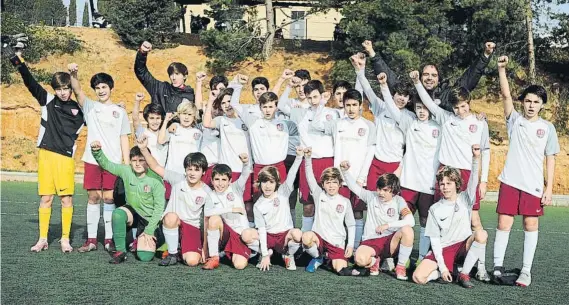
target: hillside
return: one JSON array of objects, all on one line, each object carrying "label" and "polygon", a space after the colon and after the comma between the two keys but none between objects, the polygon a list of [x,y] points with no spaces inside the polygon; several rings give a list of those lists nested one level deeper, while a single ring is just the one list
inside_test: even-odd
[{"label": "hillside", "polygon": [[[124,101],[130,113],[134,94],[139,91],[145,91],[134,75],[133,68],[135,52],[121,46],[116,35],[111,31],[96,29],[68,28],[84,42],[84,50],[76,54],[50,57],[33,66],[50,72],[65,71],[68,63],[75,62],[79,64],[82,87],[92,96],[88,82],[91,75],[103,71],[112,75],[115,81],[115,88],[112,99],[116,102]],[[2,120],[1,152],[2,162],[2,170],[19,171],[35,171],[37,167],[37,151],[35,145],[39,124],[39,106],[21,83],[9,86],[2,86],[1,110]],[[333,64],[326,54],[313,53],[300,55],[296,54],[277,53],[267,62],[247,62],[234,72],[228,73],[228,77],[233,75],[238,71],[251,76],[262,75],[275,83],[284,68],[304,68],[310,71],[313,78],[328,81],[328,72]],[[185,62],[190,71],[188,84],[195,88],[195,73],[205,68],[206,58],[198,47],[181,46],[167,50],[156,50],[151,53],[148,62],[149,69],[158,79],[167,80],[166,68],[171,61]],[[569,138],[560,138],[562,151],[557,160],[555,193],[569,195]],[[491,129],[499,131],[501,136],[505,138],[505,125],[503,121],[501,105],[490,102],[477,101],[472,103],[474,111],[487,113]],[[498,187],[497,177],[502,169],[507,150],[507,139],[499,145],[493,144],[489,188],[494,190]],[[83,171],[83,165],[80,159],[84,151],[86,128],[80,135],[76,156],[78,173]],[[251,100],[251,92],[245,89],[243,100]]]}]

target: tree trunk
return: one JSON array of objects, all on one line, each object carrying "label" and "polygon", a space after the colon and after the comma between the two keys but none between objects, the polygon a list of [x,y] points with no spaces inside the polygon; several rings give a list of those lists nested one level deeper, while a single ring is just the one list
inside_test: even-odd
[{"label": "tree trunk", "polygon": [[263,45],[263,59],[268,60],[272,54],[275,32],[274,12],[272,0],[266,0],[265,3],[266,7],[267,29],[267,34],[266,39]]},{"label": "tree trunk", "polygon": [[534,51],[533,30],[533,23],[532,25],[533,17],[533,13],[531,4],[531,0],[525,0],[525,17],[527,32],[528,50],[529,72],[529,79],[530,83],[534,83],[536,78],[535,55]]}]

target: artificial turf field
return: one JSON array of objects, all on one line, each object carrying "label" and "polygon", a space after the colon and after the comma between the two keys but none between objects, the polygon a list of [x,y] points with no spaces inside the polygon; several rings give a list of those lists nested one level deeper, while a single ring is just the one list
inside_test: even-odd
[{"label": "artificial turf field", "polygon": [[[120,265],[108,264],[109,254],[101,250],[81,254],[77,252],[62,254],[57,243],[60,236],[60,202],[54,202],[49,235],[50,249],[41,253],[32,253],[28,250],[37,240],[37,216],[38,200],[37,183],[1,182],[1,272],[2,304],[206,304],[451,304],[569,304],[569,268],[567,262],[569,235],[569,208],[548,207],[542,220],[538,245],[532,272],[532,285],[528,288],[496,286],[475,281],[476,288],[467,290],[456,285],[431,283],[425,286],[399,281],[386,274],[373,277],[341,277],[320,268],[315,274],[309,274],[300,267],[295,271],[288,271],[280,265],[274,265],[269,272],[261,272],[251,265],[241,272],[225,264],[215,271],[206,271],[181,265],[160,268],[156,259],[149,263],[138,262],[130,253],[126,262]],[[76,249],[84,241],[85,223],[86,193],[77,184],[72,232],[72,244]],[[522,221],[518,218],[511,234],[505,262],[507,269],[521,267],[523,240]],[[481,217],[490,237],[487,250],[487,267],[492,267],[492,250],[496,223],[495,204],[482,204]],[[299,224],[302,209],[297,207]],[[417,240],[412,258],[416,258]],[[99,241],[103,231],[101,222]]]}]

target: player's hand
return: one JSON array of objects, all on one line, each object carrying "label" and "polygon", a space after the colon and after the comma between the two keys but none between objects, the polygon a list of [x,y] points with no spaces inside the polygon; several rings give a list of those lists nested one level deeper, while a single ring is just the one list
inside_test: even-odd
[{"label": "player's hand", "polygon": [[372,43],[370,40],[365,40],[362,44],[362,45],[364,49],[369,55],[370,57],[374,57],[375,54]]},{"label": "player's hand", "polygon": [[164,120],[165,124],[166,123],[170,121],[175,117],[175,113],[169,112],[167,113],[166,114]]},{"label": "player's hand", "polygon": [[101,149],[101,143],[99,141],[95,141],[90,144],[90,146],[92,151],[97,151]]},{"label": "player's hand", "polygon": [[197,83],[202,83],[205,79],[207,75],[206,74],[204,71],[200,71],[196,73],[196,79]]},{"label": "player's hand", "polygon": [[444,281],[448,282],[452,282],[452,276],[448,270],[444,270],[446,271],[442,272],[441,277]]},{"label": "player's hand", "polygon": [[353,247],[349,246],[347,247],[346,247],[344,256],[345,258],[349,258],[352,257],[353,253]]},{"label": "player's hand", "polygon": [[302,81],[299,77],[295,76],[294,76],[290,78],[290,86],[292,87],[296,87],[300,86],[300,85]]},{"label": "player's hand", "polygon": [[152,48],[152,44],[150,42],[146,41],[144,41],[141,45],[139,51],[145,54],[151,52]]},{"label": "player's hand", "polygon": [[297,146],[296,149],[296,155],[301,157],[304,156],[304,148],[303,148],[299,146]]},{"label": "player's hand", "polygon": [[383,225],[376,227],[376,233],[381,234],[389,228],[388,224],[383,224]]},{"label": "player's hand", "polygon": [[270,261],[270,257],[268,254],[267,256],[263,256],[261,260],[259,268],[261,271],[265,271],[269,270],[271,264]]},{"label": "player's hand", "polygon": [[70,63],[69,65],[68,63],[68,69],[70,74],[75,73],[79,72],[78,71],[78,64],[74,63]]},{"label": "player's hand", "polygon": [[543,194],[541,200],[541,205],[544,206],[548,206],[552,204],[552,188],[550,187],[546,187],[546,189]]},{"label": "player's hand", "polygon": [[232,213],[237,213],[242,215],[246,215],[246,210],[243,208],[239,207],[235,207],[233,208],[232,209]]},{"label": "player's hand", "polygon": [[359,61],[359,56],[356,54],[355,54],[350,57],[350,61],[352,65],[356,70],[360,70]]},{"label": "player's hand", "polygon": [[241,74],[239,74],[237,75],[238,81],[241,85],[243,85],[247,84],[248,80],[248,76]]},{"label": "player's hand", "polygon": [[409,77],[410,77],[414,84],[418,84],[420,82],[419,75],[420,77],[419,72],[420,71],[415,70],[409,73]]},{"label": "player's hand", "polygon": [[387,85],[387,77],[386,73],[383,72],[381,73],[377,76],[378,81],[381,86],[383,86]]},{"label": "player's hand", "polygon": [[479,121],[487,121],[487,117],[486,113],[482,112],[476,115],[476,116]]},{"label": "player's hand", "polygon": [[487,57],[488,57],[493,54],[494,50],[495,50],[496,44],[493,42],[486,42],[485,44],[485,48],[484,52]]},{"label": "player's hand", "polygon": [[148,140],[147,136],[143,134],[141,137],[137,137],[136,139],[136,143],[139,148],[141,151],[145,151],[148,145]]},{"label": "player's hand", "polygon": [[140,92],[137,92],[135,95],[135,102],[140,103],[144,98],[144,93]]},{"label": "player's hand", "polygon": [[487,190],[487,183],[485,182],[480,182],[479,187],[479,194],[480,200],[483,200],[485,197]]},{"label": "player's hand", "polygon": [[247,153],[241,153],[243,154],[239,154],[239,157],[241,161],[243,164],[247,164],[249,161],[249,157]]},{"label": "player's hand", "polygon": [[289,69],[285,69],[282,74],[280,78],[284,80],[286,80],[290,79],[294,76],[294,72],[293,71]]},{"label": "player's hand", "polygon": [[155,248],[156,237],[152,235],[149,235],[143,232],[143,233],[138,236],[138,247],[142,248],[143,249],[150,249]]},{"label": "player's hand", "polygon": [[312,147],[306,147],[304,150],[304,156],[307,158],[311,158],[312,151]]},{"label": "player's hand", "polygon": [[498,59],[498,68],[500,69],[504,69],[506,68],[508,63],[509,63],[509,59],[508,56],[500,56]]},{"label": "player's hand", "polygon": [[348,171],[350,167],[350,165],[349,161],[342,161],[340,164],[340,169],[343,171]]},{"label": "player's hand", "polygon": [[474,144],[473,146],[472,144],[472,148],[473,158],[475,159],[479,159],[481,154],[480,145],[478,144]]}]

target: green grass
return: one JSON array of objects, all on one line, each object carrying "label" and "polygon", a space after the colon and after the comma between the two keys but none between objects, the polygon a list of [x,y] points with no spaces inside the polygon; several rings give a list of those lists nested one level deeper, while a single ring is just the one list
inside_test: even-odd
[{"label": "green grass", "polygon": [[[206,271],[181,265],[170,267],[158,267],[156,259],[149,263],[142,263],[129,254],[128,261],[120,265],[108,264],[109,255],[102,250],[82,254],[75,252],[65,255],[60,252],[57,242],[61,231],[59,203],[54,204],[50,230],[50,249],[41,253],[30,253],[29,249],[37,240],[37,185],[32,183],[1,182],[2,297],[2,304],[69,304],[74,303],[169,304],[283,304],[374,304],[378,303],[397,304],[530,304],[566,304],[569,296],[567,285],[569,278],[566,256],[569,233],[569,208],[548,208],[542,222],[539,241],[532,272],[533,284],[527,288],[496,286],[475,282],[476,288],[467,290],[455,285],[430,284],[421,286],[408,282],[401,282],[385,274],[364,278],[340,277],[324,270],[311,274],[304,272],[303,267],[296,271],[288,271],[281,266],[275,266],[268,272],[262,273],[251,265],[241,272],[225,265],[214,271]],[[84,240],[86,197],[81,185],[77,185],[72,233],[72,245],[78,248]],[[524,239],[519,218],[511,234],[506,259],[506,269],[520,267]],[[492,251],[496,222],[495,205],[485,204],[481,211],[482,220],[490,235],[489,245],[487,251],[487,265],[492,267]],[[416,257],[416,250],[411,256]]]}]

